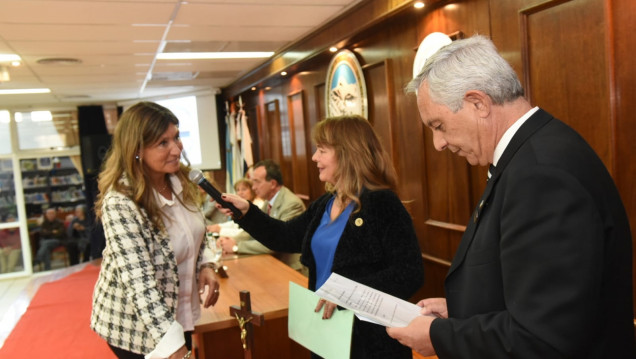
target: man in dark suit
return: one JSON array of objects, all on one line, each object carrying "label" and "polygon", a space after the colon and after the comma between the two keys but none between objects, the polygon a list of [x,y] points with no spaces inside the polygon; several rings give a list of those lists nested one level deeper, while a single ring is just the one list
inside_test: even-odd
[{"label": "man in dark suit", "polygon": [[406,328],[387,328],[388,334],[426,356],[436,354],[440,358],[634,358],[631,237],[627,216],[615,185],[604,165],[588,144],[572,129],[543,110],[529,104],[514,70],[497,52],[491,41],[480,35],[446,45],[429,58],[417,78],[409,85],[409,89],[417,92],[418,106],[422,120],[433,132],[434,147],[440,151],[447,149],[467,159],[470,165],[492,165],[488,184],[471,218],[445,280],[445,298],[429,298],[419,302],[424,316],[416,318]]}]

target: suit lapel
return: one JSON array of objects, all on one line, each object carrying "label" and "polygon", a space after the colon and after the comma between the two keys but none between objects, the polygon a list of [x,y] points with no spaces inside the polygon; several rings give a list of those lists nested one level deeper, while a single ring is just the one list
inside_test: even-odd
[{"label": "suit lapel", "polygon": [[482,213],[489,203],[489,198],[493,190],[501,175],[518,150],[536,131],[542,127],[554,117],[549,114],[540,108],[517,131],[504,151],[496,166],[495,173],[492,173],[485,190],[474,211],[468,224],[448,272],[447,277],[455,270],[459,267],[464,260],[468,249],[474,237],[475,232],[479,224]]}]

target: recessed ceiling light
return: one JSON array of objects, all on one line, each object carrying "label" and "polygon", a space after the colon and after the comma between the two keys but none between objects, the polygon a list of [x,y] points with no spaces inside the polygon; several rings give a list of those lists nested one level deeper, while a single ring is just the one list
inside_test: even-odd
[{"label": "recessed ceiling light", "polygon": [[336,47],[330,47],[329,51],[333,53],[337,52],[338,50],[338,48]]},{"label": "recessed ceiling light", "polygon": [[5,82],[9,82],[10,80],[10,75],[8,69],[8,67],[3,65],[0,65],[0,83]]},{"label": "recessed ceiling light", "polygon": [[287,74],[287,72],[286,71],[282,71],[280,74],[282,75],[280,76],[286,76]]},{"label": "recessed ceiling light", "polygon": [[33,94],[50,93],[51,91],[50,89],[46,88],[35,88],[33,89],[0,89],[0,95],[24,94]]},{"label": "recessed ceiling light", "polygon": [[0,54],[0,62],[6,62],[19,61],[21,60],[20,56],[19,56],[15,54]]},{"label": "recessed ceiling light", "polygon": [[272,56],[275,52],[175,52],[173,53],[161,53],[157,55],[157,59],[163,60],[168,59],[174,60],[175,59],[229,59],[252,58],[268,58]]},{"label": "recessed ceiling light", "polygon": [[425,6],[424,2],[420,1],[416,1],[414,4],[414,6],[416,9],[420,9],[425,7]]}]

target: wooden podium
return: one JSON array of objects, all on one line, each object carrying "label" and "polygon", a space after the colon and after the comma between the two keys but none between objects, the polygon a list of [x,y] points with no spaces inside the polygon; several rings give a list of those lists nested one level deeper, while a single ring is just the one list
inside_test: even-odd
[{"label": "wooden podium", "polygon": [[264,325],[254,328],[254,345],[252,354],[255,359],[271,358],[282,359],[310,358],[310,352],[289,338],[287,328],[289,289],[289,281],[294,282],[307,288],[307,278],[270,255],[257,255],[237,258],[224,258],[222,264],[227,267],[228,278],[219,278],[220,286],[220,298],[213,308],[202,309],[201,317],[195,327],[194,336],[194,343],[197,348],[198,359],[243,359],[241,336],[237,319],[230,315],[230,305],[240,305],[239,292],[244,289],[251,293],[252,311],[264,314]]}]

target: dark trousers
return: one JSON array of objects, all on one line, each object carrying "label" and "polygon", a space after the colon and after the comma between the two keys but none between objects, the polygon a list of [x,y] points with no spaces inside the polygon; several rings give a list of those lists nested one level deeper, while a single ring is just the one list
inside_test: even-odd
[{"label": "dark trousers", "polygon": [[[118,359],[144,359],[145,355],[132,352],[113,346],[109,344],[109,346],[114,353]],[[185,332],[184,335],[185,340],[185,344],[188,350],[192,350],[192,332]]]}]

